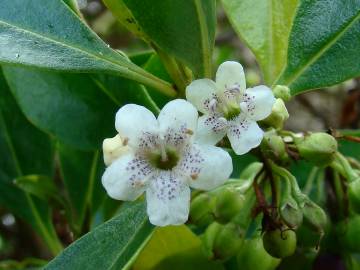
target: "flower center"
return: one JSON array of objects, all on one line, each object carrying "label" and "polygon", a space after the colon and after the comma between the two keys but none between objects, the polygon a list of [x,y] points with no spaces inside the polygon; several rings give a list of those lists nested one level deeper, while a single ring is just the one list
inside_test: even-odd
[{"label": "flower center", "polygon": [[240,114],[241,110],[239,105],[234,102],[230,102],[226,104],[225,105],[222,109],[222,111],[226,120],[230,120],[236,117]]},{"label": "flower center", "polygon": [[170,170],[176,166],[179,160],[179,155],[178,155],[176,150],[172,148],[168,147],[164,147],[164,149],[155,150],[149,154],[149,160],[152,165],[157,168],[163,170]]}]

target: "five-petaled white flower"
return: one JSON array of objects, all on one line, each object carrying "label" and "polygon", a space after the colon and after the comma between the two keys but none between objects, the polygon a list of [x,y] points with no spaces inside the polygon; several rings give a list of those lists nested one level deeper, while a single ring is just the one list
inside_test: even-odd
[{"label": "five-petaled white flower", "polygon": [[267,117],[271,112],[275,99],[271,89],[263,85],[257,86],[253,88],[246,89],[245,75],[241,64],[231,61],[227,61],[220,65],[216,74],[216,82],[209,79],[201,79],[193,81],[186,89],[186,98],[204,115],[199,118],[198,125],[197,137],[200,142],[211,144],[215,144],[227,134],[232,147],[236,154],[241,155],[256,147],[260,144],[263,137],[263,132],[256,122]]},{"label": "five-petaled white flower", "polygon": [[132,104],[124,105],[116,114],[115,126],[121,137],[130,148],[121,154],[106,170],[101,181],[110,197],[121,200],[135,200],[146,190],[147,210],[151,224],[161,226],[183,224],[188,219],[190,199],[190,187],[205,190],[210,190],[224,183],[232,172],[232,160],[228,153],[222,149],[211,145],[204,145],[196,143],[194,139],[197,125],[198,113],[195,107],[187,101],[178,99],[170,102],[164,106],[157,119],[149,110],[144,107]]}]

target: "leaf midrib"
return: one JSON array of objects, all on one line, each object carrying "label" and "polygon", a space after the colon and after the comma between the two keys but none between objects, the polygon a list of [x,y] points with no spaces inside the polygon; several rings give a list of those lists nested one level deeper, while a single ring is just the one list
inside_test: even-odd
[{"label": "leaf midrib", "polygon": [[115,259],[109,267],[108,269],[112,269],[116,264],[122,255],[124,250],[125,250],[129,247],[132,242],[136,237],[138,232],[146,225],[147,221],[147,216],[146,216],[141,223],[137,228],[137,229],[132,235],[127,242],[127,244],[122,247]]},{"label": "leaf midrib", "polygon": [[[295,72],[292,75],[281,83],[289,86],[290,85],[303,74],[303,72],[307,69],[324,54],[347,32],[347,30],[351,28],[360,17],[360,10],[357,15],[353,16],[345,27],[330,39],[330,42],[329,42],[319,50],[311,57],[310,58],[308,62]],[[281,80],[282,75],[279,79]]]},{"label": "leaf midrib", "polygon": [[62,47],[66,47],[72,50],[78,51],[91,57],[97,60],[103,61],[115,66],[121,70],[127,70],[132,71],[130,66],[128,62],[124,59],[124,63],[120,63],[123,65],[121,65],[116,61],[112,61],[112,60],[108,58],[102,57],[87,50],[84,50],[84,48],[78,47],[73,44],[70,44],[64,43],[60,40],[55,39],[52,37],[27,29],[22,26],[17,25],[8,23],[2,20],[0,20],[0,24],[7,25],[10,29],[12,28],[16,30],[17,31],[22,32],[20,31],[26,32],[30,35],[36,36],[40,39],[47,40],[51,42],[52,43],[58,44]]}]

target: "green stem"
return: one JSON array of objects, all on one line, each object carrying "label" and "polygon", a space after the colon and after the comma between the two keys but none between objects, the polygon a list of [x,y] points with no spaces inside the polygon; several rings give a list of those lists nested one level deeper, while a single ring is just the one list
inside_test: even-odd
[{"label": "green stem", "polygon": [[293,195],[295,199],[302,208],[303,203],[307,200],[307,196],[304,194],[302,192],[298,185],[296,178],[288,171],[284,168],[277,166],[275,163],[271,162],[271,166],[274,172],[275,173],[284,178],[289,180],[291,184],[292,190]]},{"label": "green stem", "polygon": [[318,171],[318,168],[317,167],[313,167],[308,177],[308,179],[304,188],[303,187],[304,194],[309,195],[310,193],[315,179]]},{"label": "green stem", "polygon": [[187,87],[187,80],[186,78],[180,69],[178,63],[175,59],[175,58],[162,51],[162,50],[154,46],[154,47],[165,67],[178,89],[180,95],[184,96],[186,85]]},{"label": "green stem", "polygon": [[336,159],[341,165],[346,175],[346,179],[351,182],[357,179],[358,177],[356,173],[355,173],[347,159],[340,153],[338,151],[336,154]]},{"label": "green stem", "polygon": [[149,73],[141,68],[136,68],[132,67],[131,71],[127,72],[126,76],[127,78],[138,82],[153,88],[157,90],[161,93],[169,97],[176,97],[177,93],[171,84]]}]

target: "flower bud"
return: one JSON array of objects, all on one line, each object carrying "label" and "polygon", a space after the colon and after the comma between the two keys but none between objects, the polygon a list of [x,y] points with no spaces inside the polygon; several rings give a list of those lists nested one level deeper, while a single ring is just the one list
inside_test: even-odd
[{"label": "flower bud", "polygon": [[303,214],[302,212],[294,202],[290,202],[288,201],[281,205],[280,210],[280,215],[284,223],[288,226],[293,229],[297,228],[302,224],[303,218]]},{"label": "flower bud", "polygon": [[111,163],[129,150],[129,148],[126,143],[126,140],[122,140],[119,134],[118,134],[112,138],[108,138],[103,141],[103,150],[104,162],[106,166],[109,166]]},{"label": "flower bud", "polygon": [[357,180],[350,182],[348,186],[348,194],[351,208],[355,211],[355,212],[360,213],[360,179],[357,179]]},{"label": "flower bud", "polygon": [[282,160],[287,160],[288,156],[286,151],[285,144],[282,138],[274,132],[273,131],[269,131],[264,134],[264,138],[261,145],[261,148],[264,154],[271,159]]},{"label": "flower bud", "polygon": [[349,219],[342,222],[336,228],[338,233],[340,242],[346,250],[351,252],[358,253],[360,252],[360,215],[355,215],[357,216],[350,217]]},{"label": "flower bud", "polygon": [[261,122],[267,125],[271,126],[278,129],[282,128],[285,121],[289,118],[289,114],[285,105],[282,99],[278,98],[275,102],[273,106],[271,114],[265,119]]},{"label": "flower bud", "polygon": [[224,225],[214,222],[207,229],[202,237],[203,243],[209,258],[214,260],[218,260],[225,261],[235,255],[241,246],[244,238],[245,232],[233,223],[229,223]]},{"label": "flower bud", "polygon": [[291,182],[287,180],[282,183],[285,185],[284,191],[281,194],[280,209],[279,207],[280,216],[282,220],[285,224],[291,228],[297,228],[302,224],[303,218],[303,214],[296,200],[293,198],[292,193],[292,189]]},{"label": "flower bud", "polygon": [[291,96],[291,94],[290,90],[287,86],[281,85],[277,85],[273,88],[273,92],[276,98],[280,98],[285,101],[285,102],[290,100]]},{"label": "flower bud", "polygon": [[336,139],[332,136],[328,134],[324,133],[313,133],[300,138],[296,138],[295,143],[298,149],[300,156],[318,166],[325,166],[330,164],[334,160],[337,149],[337,143]]},{"label": "flower bud", "polygon": [[256,265],[256,270],[274,270],[280,264],[281,260],[277,258],[270,256],[266,251],[263,246],[263,242],[261,237],[253,237],[255,238],[245,240],[239,251],[237,255],[237,261],[239,266],[239,269],[244,270],[254,270]]},{"label": "flower bud", "polygon": [[215,217],[216,221],[223,224],[227,223],[240,211],[244,204],[244,196],[238,192],[234,189],[228,188],[223,188],[216,196],[216,200],[214,212]]},{"label": "flower bud", "polygon": [[283,230],[277,229],[269,231],[266,231],[263,236],[263,242],[265,250],[272,256],[276,258],[284,258],[290,256],[295,252],[296,248],[296,235],[294,231],[287,229]]},{"label": "flower bud", "polygon": [[326,229],[327,221],[327,217],[325,211],[319,206],[310,200],[304,201],[304,205],[302,209],[303,211],[304,222],[308,225],[314,230],[318,232],[322,232]]},{"label": "flower bud", "polygon": [[208,225],[212,222],[214,221],[213,211],[214,207],[215,198],[208,193],[202,193],[197,196],[191,201],[189,218],[189,222],[199,227],[204,227]]}]

